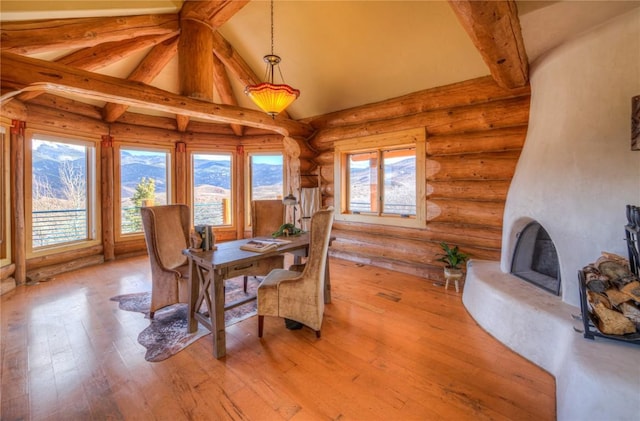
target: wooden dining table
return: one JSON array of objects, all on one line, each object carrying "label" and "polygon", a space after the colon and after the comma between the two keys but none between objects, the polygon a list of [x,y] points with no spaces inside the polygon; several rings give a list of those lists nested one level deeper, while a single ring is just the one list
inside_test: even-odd
[{"label": "wooden dining table", "polygon": [[[198,321],[212,332],[213,346],[213,353],[216,358],[223,358],[226,354],[226,341],[224,311],[245,303],[257,298],[253,296],[231,303],[225,303],[224,281],[239,276],[254,273],[264,259],[284,253],[292,253],[296,261],[308,255],[309,243],[309,233],[304,233],[300,235],[284,238],[290,242],[281,245],[275,250],[262,253],[247,251],[239,248],[253,239],[244,239],[220,243],[216,243],[216,250],[198,251],[187,249],[183,251],[189,261],[189,275],[188,289],[189,293],[188,332],[197,332]],[[329,265],[327,259],[324,287],[324,293],[325,303],[331,303]],[[201,311],[204,303],[208,314]]]}]

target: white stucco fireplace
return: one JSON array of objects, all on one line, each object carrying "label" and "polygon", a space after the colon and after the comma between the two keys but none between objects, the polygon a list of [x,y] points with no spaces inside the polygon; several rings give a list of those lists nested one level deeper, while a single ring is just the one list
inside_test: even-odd
[{"label": "white stucco fireplace", "polygon": [[[627,256],[624,239],[625,209],[626,204],[640,205],[640,151],[630,150],[630,125],[631,97],[640,94],[640,8],[636,8],[580,35],[537,58],[531,65],[532,99],[528,135],[507,197],[503,225],[501,262],[470,260],[463,295],[463,303],[469,312],[482,327],[507,346],[548,371],[556,378],[558,420],[637,419],[640,409],[640,346],[602,339],[588,340],[573,328],[582,329],[582,322],[571,316],[580,315],[578,270],[597,259],[603,251]],[[558,296],[533,285],[510,273],[514,251],[520,233],[531,222],[539,223],[546,230],[556,249],[561,281]]]}]

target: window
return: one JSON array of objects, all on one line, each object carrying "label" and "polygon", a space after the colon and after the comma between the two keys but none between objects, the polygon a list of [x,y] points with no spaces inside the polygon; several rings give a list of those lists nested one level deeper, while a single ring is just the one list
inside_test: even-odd
[{"label": "window", "polygon": [[249,160],[250,200],[255,200],[282,199],[283,195],[283,157],[281,153],[249,153]]},{"label": "window", "polygon": [[249,152],[247,155],[248,164],[245,178],[246,180],[245,221],[245,227],[251,227],[251,207],[250,205],[252,200],[274,200],[283,198],[284,184],[284,175],[283,154],[280,152]]},{"label": "window", "polygon": [[232,153],[191,153],[191,164],[192,204],[194,225],[201,225],[228,226],[232,224],[232,164]]},{"label": "window", "polygon": [[416,181],[415,177],[416,163],[415,148],[401,148],[399,149],[377,149],[369,151],[346,154],[348,168],[347,175],[350,188],[345,191],[348,212],[355,214],[366,213],[379,216],[383,215],[416,216]]},{"label": "window", "polygon": [[54,247],[68,247],[97,239],[96,213],[96,151],[94,142],[35,134],[31,138],[31,147],[27,156],[30,170],[27,180],[31,193],[31,200],[27,200],[27,222],[30,232],[31,241],[29,245],[29,252],[36,252]]},{"label": "window", "polygon": [[336,196],[336,208],[341,211],[336,215],[336,220],[342,220],[405,226],[423,226],[425,219],[424,191],[425,143],[424,130],[409,130],[403,132],[371,136],[336,143],[336,155],[335,170],[336,186],[340,186]]},{"label": "window", "polygon": [[119,183],[119,219],[120,235],[142,234],[142,222],[140,212],[142,206],[164,205],[170,203],[170,184],[171,154],[170,150],[146,148],[135,148],[121,146],[118,153]]}]

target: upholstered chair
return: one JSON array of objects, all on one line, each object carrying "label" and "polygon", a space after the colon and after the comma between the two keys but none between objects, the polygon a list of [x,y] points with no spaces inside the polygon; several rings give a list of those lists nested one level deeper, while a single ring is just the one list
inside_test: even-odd
[{"label": "upholstered chair", "polygon": [[282,269],[276,269],[272,271],[263,279],[258,288],[257,295],[258,336],[262,338],[264,320],[264,316],[272,316],[284,318],[298,322],[309,327],[316,332],[316,336],[320,338],[324,309],[324,290],[325,272],[333,215],[333,209],[319,210],[311,216],[309,253],[306,263],[302,272]]},{"label": "upholstered chair", "polygon": [[188,302],[188,280],[189,272],[187,257],[183,255],[182,250],[189,248],[190,214],[188,206],[180,204],[141,208],[142,221],[152,272],[152,291],[150,311],[150,318],[153,318],[155,311],[169,305]]},{"label": "upholstered chair", "polygon": [[[282,200],[253,200],[251,203],[251,219],[252,237],[266,237],[271,238],[272,233],[276,232],[284,222],[284,205]],[[279,255],[265,259],[251,272],[244,276],[244,292],[247,292],[248,276],[258,277],[267,275],[272,269],[284,267],[284,257]]]}]

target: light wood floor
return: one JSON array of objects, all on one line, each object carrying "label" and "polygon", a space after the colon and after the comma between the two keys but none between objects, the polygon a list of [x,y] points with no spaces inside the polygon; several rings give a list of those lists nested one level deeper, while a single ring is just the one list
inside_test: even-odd
[{"label": "light wood floor", "polygon": [[1,420],[87,420],[91,419],[242,420],[548,420],[555,419],[555,383],[552,376],[510,351],[477,326],[461,304],[461,295],[420,278],[331,258],[333,302],[326,307],[321,340],[310,330],[287,331],[282,320],[266,317],[264,338],[258,340],[256,316],[227,328],[227,357],[221,361],[213,358],[210,334],[164,362],[150,363],[144,360],[145,349],[137,343],[137,335],[149,322],[140,314],[120,310],[109,298],[115,295],[150,290],[150,273],[146,257],[126,259],[58,276],[51,281],[15,290],[1,297],[2,361]]}]

